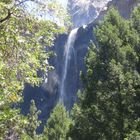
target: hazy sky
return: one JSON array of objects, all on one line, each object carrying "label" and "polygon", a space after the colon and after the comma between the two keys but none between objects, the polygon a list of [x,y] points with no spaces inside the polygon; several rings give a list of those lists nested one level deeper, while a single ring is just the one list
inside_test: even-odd
[{"label": "hazy sky", "polygon": [[65,7],[66,7],[68,0],[56,0],[59,2]]},{"label": "hazy sky", "polygon": [[[37,6],[34,2],[30,1],[31,2],[26,2],[26,6],[28,7],[26,7],[29,12],[29,13],[33,13],[40,19],[54,20],[54,17],[50,17],[49,15],[45,14],[43,13],[45,12],[38,11],[36,6]],[[62,4],[62,5],[65,9],[67,6],[67,4],[68,0],[56,0],[61,4]],[[55,22],[61,26],[62,25],[63,25],[56,17]],[[44,0],[39,0],[42,1]]]}]

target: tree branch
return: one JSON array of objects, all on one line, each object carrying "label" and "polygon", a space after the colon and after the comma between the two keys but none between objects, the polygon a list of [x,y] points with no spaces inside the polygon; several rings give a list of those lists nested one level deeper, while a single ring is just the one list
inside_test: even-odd
[{"label": "tree branch", "polygon": [[18,4],[17,2],[16,6],[19,6],[25,3],[26,2],[31,1],[39,4],[43,4],[42,3],[36,0],[23,0],[21,1],[17,0]]},{"label": "tree branch", "polygon": [[11,14],[10,9],[6,9],[8,10],[7,16],[4,18],[0,20],[0,24],[1,23],[9,19],[10,18],[12,13]]}]

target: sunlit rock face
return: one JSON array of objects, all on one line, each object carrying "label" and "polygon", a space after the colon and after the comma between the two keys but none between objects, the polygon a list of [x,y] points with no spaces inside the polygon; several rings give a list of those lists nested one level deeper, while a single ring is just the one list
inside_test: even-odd
[{"label": "sunlit rock face", "polygon": [[97,18],[99,16],[100,12],[107,10],[107,6],[110,1],[113,1],[111,0],[69,0],[68,5],[69,12],[72,18],[72,22],[74,27],[79,27],[83,25],[87,24],[91,22]]},{"label": "sunlit rock face", "polygon": [[140,0],[68,0],[68,9],[70,14],[72,18],[73,28],[82,26],[83,25],[88,24],[92,22],[96,19],[101,19],[105,14],[108,8],[113,5],[113,6],[117,8],[121,15],[125,18],[129,18],[132,10],[139,2],[140,4]]}]

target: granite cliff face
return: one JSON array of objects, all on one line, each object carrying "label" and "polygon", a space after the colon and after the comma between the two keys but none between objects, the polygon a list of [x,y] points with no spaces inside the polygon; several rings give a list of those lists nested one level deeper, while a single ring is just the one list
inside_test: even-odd
[{"label": "granite cliff face", "polygon": [[88,24],[92,22],[97,18],[97,19],[101,19],[106,13],[108,8],[112,6],[116,7],[119,11],[122,16],[126,18],[129,18],[132,10],[140,1],[140,0],[88,0],[85,2],[85,6],[86,7],[82,8],[83,4],[83,1],[85,1],[86,0],[82,0],[80,1],[82,2],[78,2],[79,0],[69,0],[68,3],[68,9],[70,14],[72,18],[72,21],[74,25],[74,27],[78,27],[84,25],[84,24]]},{"label": "granite cliff face", "polygon": [[107,10],[107,6],[110,1],[113,1],[111,0],[69,0],[68,3],[68,10],[72,18],[72,22],[74,27],[76,27],[76,28],[81,26],[86,25],[93,21],[99,16],[101,12]]},{"label": "granite cliff face", "polygon": [[[42,86],[38,87],[32,87],[29,85],[27,85],[24,91],[24,102],[22,105],[22,112],[26,115],[29,109],[31,99],[34,99],[38,108],[42,111],[41,115],[39,117],[42,121],[43,122],[42,127],[48,117],[50,112],[58,101],[60,92],[60,85],[63,74],[64,60],[64,49],[68,36],[67,34],[63,34],[58,36],[55,41],[55,45],[51,48],[56,54],[57,55],[53,57],[50,59],[50,63],[53,67],[54,65],[55,70],[50,72],[49,74],[48,83],[43,83]],[[79,27],[74,45],[73,44],[74,53],[71,54],[71,58],[69,61],[65,85],[65,96],[67,96],[66,105],[67,109],[71,109],[73,105],[77,98],[76,94],[78,90],[78,89],[82,88],[82,84],[80,81],[80,71],[82,71],[86,72],[86,69],[84,63],[84,58],[85,58],[90,40],[94,41],[93,29],[96,25],[95,21],[91,22],[93,15],[95,15],[95,9],[89,8],[91,16],[90,21],[87,17],[80,19],[78,17],[76,21],[76,15],[74,15],[73,20],[73,21],[75,25],[76,26],[80,25],[80,22],[85,21],[90,24],[86,26]],[[112,0],[114,1],[110,1],[107,5],[109,7],[113,5],[117,8],[122,16],[126,18],[130,17],[130,14],[132,10],[140,1],[140,0]],[[97,21],[103,17],[106,13],[106,11],[101,11],[99,17],[96,21]],[[74,0],[68,0],[71,2]],[[84,14],[83,17],[85,16]]]}]

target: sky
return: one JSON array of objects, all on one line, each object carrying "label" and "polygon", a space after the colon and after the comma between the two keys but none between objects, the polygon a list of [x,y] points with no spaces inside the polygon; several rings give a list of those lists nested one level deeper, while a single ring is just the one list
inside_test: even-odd
[{"label": "sky", "polygon": [[56,0],[59,1],[65,8],[67,5],[68,0]]},{"label": "sky", "polygon": [[[37,6],[34,2],[30,1],[27,1],[29,2],[25,2],[27,3],[25,4],[27,9],[29,13],[33,13],[37,15],[36,16],[40,19],[45,19],[53,21],[56,22],[58,25],[63,26],[63,22],[62,24],[61,21],[56,18],[55,17],[55,21],[54,20],[54,18],[49,16],[49,15],[42,13],[44,12],[38,11],[37,10]],[[57,1],[65,8],[67,8],[67,4],[68,0],[55,0]],[[50,0],[48,0],[40,0],[40,2],[43,1],[41,2],[45,1],[43,2],[48,1]]]}]

